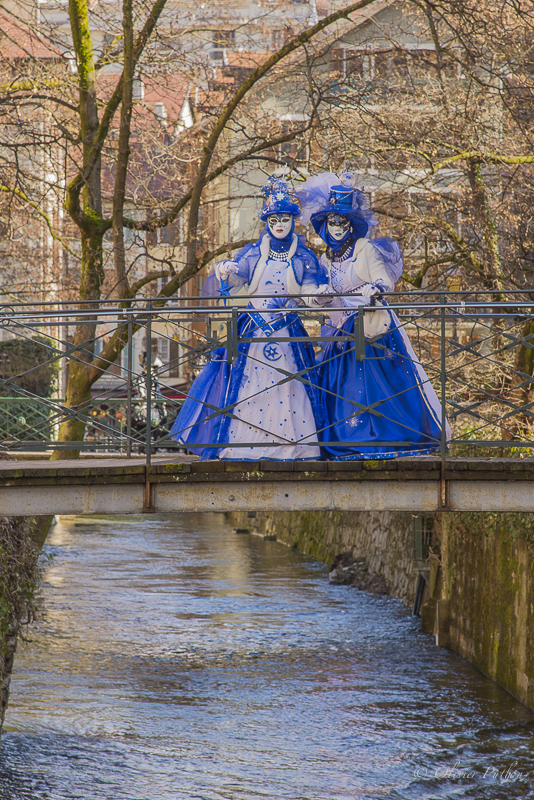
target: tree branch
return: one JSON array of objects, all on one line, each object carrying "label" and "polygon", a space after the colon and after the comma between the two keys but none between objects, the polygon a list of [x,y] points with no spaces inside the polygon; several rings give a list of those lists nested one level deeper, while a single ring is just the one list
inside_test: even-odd
[{"label": "tree branch", "polygon": [[371,4],[375,0],[360,0],[343,9],[328,16],[290,41],[258,67],[238,89],[222,111],[213,128],[204,147],[191,197],[188,227],[188,237],[187,260],[188,264],[193,264],[195,260],[195,255],[199,215],[200,201],[208,171],[217,144],[229,120],[238,106],[251,89],[276,65],[288,55],[302,46],[327,27],[341,19],[348,19],[350,14]]},{"label": "tree branch", "polygon": [[431,174],[434,174],[445,167],[462,160],[476,159],[482,162],[498,164],[517,165],[530,163],[534,163],[534,155],[516,156],[505,156],[501,154],[494,154],[484,153],[477,151],[465,151],[444,159],[431,167]]},{"label": "tree branch", "polygon": [[[247,245],[253,243],[256,239],[244,239],[237,242],[227,243],[212,250],[205,251],[201,256],[196,257],[193,265],[187,265],[168,282],[161,290],[158,296],[164,301],[169,298],[183,285],[201,269],[214,258],[227,252],[238,250]],[[164,302],[160,302],[160,305],[164,305]]]},{"label": "tree branch", "polygon": [[[205,180],[205,186],[214,180],[233,166],[264,150],[276,147],[297,137],[308,131],[314,125],[311,117],[309,123],[305,126],[287,134],[262,142],[237,155],[225,162],[209,174]],[[164,215],[144,222],[138,222],[125,218],[124,222],[125,226],[134,230],[151,231],[163,227],[172,223],[180,212],[187,204],[191,198],[194,186],[184,195],[171,211]]]},{"label": "tree branch", "polygon": [[158,279],[163,278],[169,277],[169,270],[164,270],[152,271],[148,273],[142,278],[132,284],[131,289],[131,295],[132,297],[142,288],[146,285]]},{"label": "tree branch", "polygon": [[[122,89],[123,75],[121,75],[113,93],[105,108],[99,125],[94,137],[91,148],[84,160],[83,168],[73,179],[67,189],[67,208],[73,218],[80,217],[79,197],[82,187],[89,179],[98,161],[113,118],[122,98]],[[135,41],[134,50],[134,67],[138,61],[149,39],[162,12],[167,0],[156,0],[142,30]],[[111,220],[101,220],[103,233],[112,226]]]},{"label": "tree branch", "polygon": [[130,148],[130,138],[132,107],[134,68],[133,33],[133,7],[132,0],[123,0],[123,17],[124,61],[122,86],[123,88],[117,162],[113,203],[113,234],[116,286],[120,297],[127,297],[131,294],[125,265],[124,230],[124,205]]},{"label": "tree branch", "polygon": [[[114,363],[117,357],[127,343],[126,338],[126,325],[119,325],[99,355],[90,366],[90,379],[91,385]],[[162,289],[153,305],[155,307],[163,307],[168,299],[185,283],[191,278],[190,269],[186,266],[181,272],[176,274]],[[196,259],[193,274],[215,257],[231,250],[238,250],[255,240],[246,239],[230,244],[224,244],[213,250],[206,251]],[[132,286],[132,294],[147,284],[157,279],[168,275],[168,271],[155,271],[148,274]],[[133,301],[133,298],[123,303],[123,307],[129,307]],[[141,327],[134,325],[134,333]]]},{"label": "tree branch", "polygon": [[[37,100],[43,100],[52,102],[67,108],[77,113],[79,111],[79,107],[75,106],[68,102],[55,96],[38,93],[30,92],[27,94],[20,94],[12,95],[8,93],[5,96],[9,102],[13,101],[26,100],[30,101]],[[0,105],[7,105],[8,103],[2,98]]]},{"label": "tree branch", "polygon": [[79,260],[80,256],[74,251],[70,247],[60,235],[55,232],[50,217],[39,207],[38,203],[28,198],[22,190],[15,188],[11,188],[3,184],[0,184],[0,191],[2,192],[11,194],[28,205],[36,211],[37,213],[46,223],[50,234],[54,240],[59,242],[72,256]]}]

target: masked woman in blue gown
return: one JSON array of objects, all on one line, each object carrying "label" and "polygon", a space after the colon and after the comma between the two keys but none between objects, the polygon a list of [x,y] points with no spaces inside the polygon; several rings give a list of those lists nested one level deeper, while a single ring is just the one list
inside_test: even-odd
[{"label": "masked woman in blue gown", "polygon": [[[204,294],[213,297],[230,297],[243,286],[251,299],[246,310],[238,316],[238,337],[254,337],[254,342],[239,344],[237,360],[229,366],[225,348],[218,348],[194,382],[171,431],[171,436],[204,459],[255,460],[320,459],[317,429],[325,424],[322,394],[318,389],[313,348],[309,342],[272,342],[271,337],[307,337],[306,332],[294,308],[298,303],[286,295],[307,295],[309,300],[326,289],[327,276],[313,252],[305,247],[303,237],[294,234],[295,221],[302,213],[285,181],[272,177],[263,189],[264,201],[259,217],[267,224],[257,243],[242,248],[233,261],[220,261],[204,285]],[[286,377],[301,372],[303,380],[285,381]]]},{"label": "masked woman in blue gown", "polygon": [[434,452],[440,447],[441,429],[441,406],[398,318],[380,298],[381,292],[392,291],[403,270],[401,251],[397,243],[389,238],[370,240],[366,238],[374,221],[363,193],[352,186],[352,176],[346,173],[341,179],[330,172],[307,180],[298,193],[303,209],[303,224],[311,223],[328,247],[320,261],[329,273],[329,288],[320,292],[346,295],[330,301],[329,325],[324,332],[331,336],[354,336],[355,314],[358,308],[373,304],[377,310],[364,314],[365,360],[356,362],[354,341],[327,342],[318,368],[319,383],[324,393],[327,423],[321,434],[323,457],[332,460],[381,459]]}]

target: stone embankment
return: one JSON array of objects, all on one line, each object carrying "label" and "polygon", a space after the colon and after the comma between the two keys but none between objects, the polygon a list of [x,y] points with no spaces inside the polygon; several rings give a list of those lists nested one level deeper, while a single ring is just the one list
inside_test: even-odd
[{"label": "stone embankment", "polygon": [[262,535],[274,538],[290,547],[317,558],[332,567],[339,554],[350,553],[353,563],[361,565],[353,570],[353,585],[366,590],[385,592],[400,599],[408,605],[413,605],[417,575],[414,571],[413,515],[401,512],[346,512],[327,511],[323,512],[258,512],[252,516],[245,513],[232,513],[231,518],[236,523]]},{"label": "stone embankment", "polygon": [[8,702],[10,684],[20,627],[23,621],[31,621],[35,612],[34,593],[39,580],[38,559],[40,550],[45,540],[53,518],[49,516],[37,517],[0,517],[0,715],[0,735]]},{"label": "stone embankment", "polygon": [[421,630],[435,635],[437,645],[449,647],[462,655],[530,708],[534,708],[534,513],[436,513],[428,531],[423,560],[416,551],[414,516],[408,513],[380,512],[332,512],[267,512],[231,514],[231,520],[253,532],[278,541],[332,565],[331,582],[347,583],[364,590],[388,593],[413,607],[418,573],[425,578],[421,612]]},{"label": "stone embankment", "polygon": [[439,548],[439,558],[434,558],[431,565],[427,599],[421,610],[422,630],[435,634],[437,643],[450,648],[461,654],[527,706],[534,709],[534,514],[525,514],[465,513],[442,513],[436,515],[435,535]]}]

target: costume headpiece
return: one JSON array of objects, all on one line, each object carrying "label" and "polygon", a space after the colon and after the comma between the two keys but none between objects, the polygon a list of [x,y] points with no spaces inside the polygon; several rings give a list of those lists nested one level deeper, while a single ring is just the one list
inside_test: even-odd
[{"label": "costume headpiece", "polygon": [[265,221],[270,214],[281,213],[290,214],[296,216],[300,216],[301,212],[300,206],[297,204],[295,194],[286,181],[276,176],[272,175],[260,191],[263,196],[263,206],[259,214],[261,220]]},{"label": "costume headpiece", "polygon": [[347,172],[338,176],[332,173],[322,173],[317,176],[309,178],[295,193],[301,202],[303,213],[301,221],[302,225],[312,224],[316,232],[320,234],[323,224],[329,214],[342,214],[350,220],[356,238],[365,237],[372,225],[377,224],[374,216],[368,207],[367,198],[363,191],[355,187],[355,176]]}]

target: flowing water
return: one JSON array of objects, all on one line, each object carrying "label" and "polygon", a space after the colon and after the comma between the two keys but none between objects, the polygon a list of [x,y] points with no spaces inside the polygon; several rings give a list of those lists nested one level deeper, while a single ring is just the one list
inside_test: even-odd
[{"label": "flowing water", "polygon": [[178,800],[189,797],[210,800],[357,800],[361,798],[484,798],[534,798],[534,715],[456,654],[436,647],[399,601],[328,584],[325,566],[277,543],[233,532],[221,514],[161,517],[62,518],[47,538],[44,580],[44,619],[31,630],[31,642],[20,644],[0,757],[0,799],[7,800]]}]

